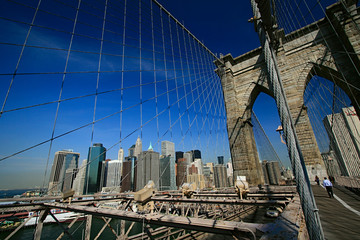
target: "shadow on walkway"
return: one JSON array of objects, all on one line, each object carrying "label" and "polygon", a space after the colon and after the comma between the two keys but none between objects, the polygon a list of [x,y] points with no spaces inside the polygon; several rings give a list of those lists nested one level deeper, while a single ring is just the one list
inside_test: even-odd
[{"label": "shadow on walkway", "polygon": [[[320,186],[316,185],[312,185],[312,188],[316,202],[317,206],[319,209],[320,217],[325,236],[325,239],[331,240],[335,240],[342,239],[340,240],[351,239],[360,239],[360,218],[358,215],[344,207],[341,203],[334,198],[329,198],[326,189]],[[340,189],[333,188],[334,194],[336,195],[356,210],[360,211],[360,203],[357,198],[355,198],[349,190],[345,189],[338,190]]]}]

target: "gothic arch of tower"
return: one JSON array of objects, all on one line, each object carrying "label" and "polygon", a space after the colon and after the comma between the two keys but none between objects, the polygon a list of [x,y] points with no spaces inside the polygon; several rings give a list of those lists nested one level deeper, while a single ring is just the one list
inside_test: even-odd
[{"label": "gothic arch of tower", "polygon": [[[343,18],[345,10],[336,4],[327,9],[328,18],[323,19],[287,35],[279,30],[279,44],[276,49],[277,61],[278,66],[288,104],[295,127],[300,146],[310,179],[314,179],[315,175],[325,176],[326,172],[307,112],[303,98],[306,87],[313,76],[317,75],[336,82],[349,96],[352,101],[360,101],[360,82],[359,75],[360,62],[358,57],[360,50],[360,41],[358,25],[360,25],[360,19],[357,13],[350,19]],[[230,147],[234,170],[234,179],[240,175],[245,175],[252,185],[262,183],[261,171],[258,171],[259,161],[250,119],[252,106],[261,91],[273,97],[272,91],[269,86],[261,48],[254,50],[235,58],[229,54],[222,57],[221,61],[215,62],[218,67],[217,72],[221,79],[224,94],[224,98],[227,114],[227,124]],[[360,112],[357,106],[355,111]]]}]

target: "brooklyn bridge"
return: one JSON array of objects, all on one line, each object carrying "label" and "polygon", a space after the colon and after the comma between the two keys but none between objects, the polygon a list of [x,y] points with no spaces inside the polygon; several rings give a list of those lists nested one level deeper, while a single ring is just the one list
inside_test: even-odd
[{"label": "brooklyn bridge", "polygon": [[[229,38],[237,31],[243,40],[239,44],[253,46],[252,33],[256,38],[258,47],[234,57],[230,52],[235,51],[223,41],[199,40],[197,31],[192,33],[182,19],[188,16],[177,16],[167,9],[177,4],[156,0],[32,0],[3,0],[0,12],[1,47],[0,84],[0,239],[289,239],[354,239],[360,235],[360,58],[360,17],[358,0],[325,1],[307,0],[298,1],[254,0],[234,4],[233,10],[240,13],[228,19],[239,19],[252,28],[250,33],[228,28],[218,36]],[[211,8],[205,5],[197,10],[200,18]],[[190,14],[198,4],[182,6]],[[237,26],[217,18],[219,25]],[[227,50],[227,54],[211,52],[218,45],[217,51]],[[242,16],[242,8],[248,11],[248,16]],[[214,20],[201,19],[205,24]]]}]

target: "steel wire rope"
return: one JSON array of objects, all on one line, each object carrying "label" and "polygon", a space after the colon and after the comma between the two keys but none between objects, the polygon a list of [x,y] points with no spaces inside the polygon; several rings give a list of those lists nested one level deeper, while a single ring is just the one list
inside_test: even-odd
[{"label": "steel wire rope", "polygon": [[[33,105],[15,108],[3,111],[3,113],[11,112],[16,111],[22,110],[30,108],[37,107],[41,106],[55,103],[59,102],[70,101],[78,99],[83,98],[94,96],[95,96],[95,93],[90,93],[92,94],[88,94],[74,97],[66,98],[59,100],[41,103]],[[116,92],[119,91],[123,91],[129,89],[135,88],[141,86],[139,85],[135,85],[131,86],[125,87],[103,91],[98,92],[98,96],[99,95]],[[146,83],[143,83],[142,86],[145,86],[154,84],[156,82],[150,82]],[[161,81],[157,81],[157,83],[165,82],[167,80],[159,80]],[[171,80],[174,78],[170,79]]]},{"label": "steel wire rope", "polygon": [[[303,19],[306,24],[306,21],[304,15],[303,16],[301,9],[300,11],[300,7],[299,7],[297,2],[294,3],[298,6],[298,8],[300,13],[303,18]],[[301,26],[301,25],[299,21],[298,20],[299,26],[300,28]],[[293,11],[294,16],[296,16],[295,12]],[[331,73],[330,73],[331,75],[333,74]],[[326,41],[325,38],[324,40]],[[291,17],[290,19],[292,19]],[[347,84],[349,84],[348,82]],[[351,86],[353,86],[352,84]],[[292,10],[292,7],[291,8]],[[296,18],[297,20],[297,17]],[[298,34],[299,36],[299,33]],[[313,33],[312,34],[313,36]]]},{"label": "steel wire rope", "polygon": [[[181,117],[185,114],[184,111],[174,123],[173,121],[173,125],[169,128],[172,128],[179,119],[179,118],[183,118]],[[194,121],[193,120],[192,124],[191,124],[185,134],[186,135],[191,127],[191,126],[192,125]],[[184,140],[185,136],[183,136],[179,144],[181,144]],[[167,133],[168,129],[163,135],[162,137],[164,137]],[[211,91],[209,91],[207,97],[210,95]],[[194,102],[193,102],[186,111],[189,109]],[[198,100],[200,97],[201,96],[198,96]],[[200,107],[202,108],[204,104]],[[202,93],[202,95],[205,91],[205,90]],[[197,116],[196,114],[195,119]],[[199,113],[200,112],[196,113],[199,114]],[[170,164],[169,162],[168,164]],[[159,140],[158,141],[159,143]],[[184,176],[185,178],[185,175]]]},{"label": "steel wire rope", "polygon": [[[0,158],[0,162],[1,161],[19,154],[44,144],[50,141],[52,139],[49,139],[19,151],[15,153],[2,158]],[[70,133],[74,132],[91,125],[93,122],[89,122],[91,123],[88,123],[79,127],[66,132],[58,135],[53,138],[53,140],[69,134]],[[119,111],[114,113],[113,113],[106,116],[102,118],[95,121],[94,122],[95,123],[106,119],[119,113],[121,112]],[[123,109],[122,113],[123,112],[133,108],[137,106],[139,106],[140,103],[138,103]],[[153,97],[148,99],[147,98],[146,102],[151,100],[155,98]],[[168,93],[169,92],[165,92],[160,95],[158,95],[158,97]],[[176,89],[172,89],[168,91],[171,92],[175,90]],[[194,80],[198,81],[202,78]],[[187,84],[191,84],[193,82],[191,82]]]},{"label": "steel wire rope", "polygon": [[258,127],[260,131],[264,137],[268,144],[268,151],[270,151],[272,155],[276,158],[276,161],[280,163],[281,167],[284,167],[284,165],[280,158],[275,149],[271,143],[271,142],[261,124],[254,111],[252,111],[252,113],[254,117],[254,121]]},{"label": "steel wire rope", "polygon": [[[311,100],[312,101],[308,103],[311,104],[313,104],[313,107],[309,109],[315,114],[314,110],[312,109],[316,109],[317,111],[318,116],[320,116],[319,118],[310,119],[310,122],[315,121],[317,120],[315,119],[321,119],[324,117],[320,117],[325,115],[328,115],[329,114],[325,112],[327,111],[323,108],[324,105],[319,102],[318,99],[319,98],[313,98],[312,96]],[[314,102],[314,100],[317,100],[317,106],[320,106],[320,109],[315,107],[316,106]],[[316,91],[314,90],[312,91],[316,92],[318,92],[320,91],[317,87]],[[320,127],[318,128],[316,127],[314,128],[316,131],[320,129]],[[318,111],[321,110],[321,113]],[[311,87],[313,86],[308,86]],[[310,84],[312,84],[311,82]]]},{"label": "steel wire rope", "polygon": [[[156,67],[155,47],[154,28],[154,21],[152,1],[150,0],[151,16],[151,22],[152,40],[153,54],[153,58],[154,80],[154,85],[155,103],[155,110],[156,116],[158,113],[158,106],[157,87],[157,82]],[[157,131],[157,138],[159,138],[159,120],[157,117],[156,121]]]},{"label": "steel wire rope", "polygon": [[219,60],[221,60],[213,53],[200,41],[181,23],[168,11],[156,0],[152,0],[153,2],[159,6],[160,10],[164,11],[167,15],[171,17],[176,23],[188,33],[189,37],[191,36],[191,38],[195,40],[198,44],[200,44],[202,48],[203,48],[216,59]]},{"label": "steel wire rope", "polygon": [[[66,75],[67,74],[63,74],[59,93],[58,102],[54,119],[53,129],[52,130],[51,136],[50,140],[54,138],[55,130],[57,122],[60,106],[60,101],[62,97]],[[43,183],[42,187],[44,190],[46,178],[48,166],[49,161],[52,148],[53,140],[51,140],[50,143],[47,158],[45,170],[43,179]],[[74,35],[71,35],[71,39],[70,40],[66,59],[64,69],[64,73],[65,73],[67,69],[70,56],[70,49],[72,48],[73,38]],[[78,11],[76,11],[75,16],[75,20],[73,26],[72,32],[74,33],[76,28],[77,23]],[[78,3],[78,8],[76,9],[79,9],[81,5],[81,0],[79,0]]]},{"label": "steel wire rope", "polygon": [[[164,12],[160,10],[160,19],[162,38],[162,43],[163,53],[165,72],[166,87],[167,93],[169,88],[168,74],[167,65],[166,54],[165,41],[164,26],[164,22],[162,12]],[[169,126],[171,126],[171,117],[170,102],[170,98],[169,94],[167,94],[167,103],[169,111],[168,110]]]},{"label": "steel wire rope", "polygon": [[[209,114],[210,110],[212,110],[216,111],[216,110],[218,107],[218,105],[217,105],[213,108],[211,108],[214,102],[214,101],[217,103],[219,102],[215,100],[216,98],[216,94],[213,94],[211,100],[212,101],[205,105],[205,118],[202,122],[202,125],[198,135],[201,135],[206,123],[208,124],[209,136],[210,136],[211,134],[211,130],[213,126],[210,124],[209,119]],[[208,137],[207,143],[206,146],[206,152],[209,152],[209,143],[211,138],[209,137]],[[207,67],[208,65],[208,69],[209,73],[211,71],[210,66],[210,61],[206,61],[208,62]],[[212,84],[215,84],[217,88],[219,84],[220,83],[216,84],[216,82]],[[208,98],[204,100],[202,101],[205,102],[205,104],[208,99]],[[206,137],[206,133],[207,133],[205,129],[205,139]],[[212,74],[215,76],[215,73]],[[217,90],[216,93],[220,90]],[[214,120],[214,116],[212,119]],[[204,54],[203,50],[202,53]],[[206,108],[209,107],[209,109]],[[215,145],[217,143],[216,141]],[[204,60],[205,62],[205,59]]]},{"label": "steel wire rope", "polygon": [[4,110],[6,103],[16,75],[22,58],[25,47],[32,29],[32,25],[33,25],[38,12],[39,7],[41,3],[41,0],[39,0],[33,16],[32,19],[32,21],[27,32],[24,42],[22,46],[21,51],[18,58],[14,71],[11,75],[12,75],[12,77],[7,91],[1,108],[0,113],[0,118],[1,118],[3,110]]},{"label": "steel wire rope", "polygon": [[[321,115],[318,114],[322,114],[318,111],[315,112],[313,109],[315,108],[315,104],[313,98],[312,100],[308,102],[308,109],[309,109],[308,113],[309,117],[311,120],[310,121],[316,134],[315,137],[321,141],[317,141],[318,145],[320,145],[321,149],[319,150],[322,152],[324,152],[325,148],[327,151],[329,147],[322,139],[326,139],[327,136],[326,136],[324,131],[320,130],[321,127],[323,127],[323,125],[321,121],[318,119],[322,119]],[[321,117],[316,117],[319,116]]]},{"label": "steel wire rope", "polygon": [[[336,79],[341,81],[341,79],[337,77],[330,73],[332,77],[332,80],[329,79],[329,81],[333,82],[333,86],[336,87],[340,88],[341,89],[337,84],[335,80]],[[332,94],[334,98],[335,98],[339,101],[342,102],[343,106],[347,106],[348,105],[337,96],[333,94]],[[329,87],[327,87],[320,82],[320,84],[324,86],[328,92],[333,93],[327,88]],[[354,136],[350,131],[350,134],[354,137]],[[354,85],[351,84],[347,84],[352,86]],[[317,70],[315,69],[315,73],[318,73],[316,72]],[[324,102],[328,103],[324,100],[323,98]],[[354,89],[357,89],[355,86]],[[355,138],[353,139],[358,139],[357,138]],[[342,92],[344,91],[342,90],[341,90]],[[333,109],[332,107],[331,109]],[[359,140],[355,140],[357,141]]]},{"label": "steel wire rope", "polygon": [[[175,63],[174,49],[173,38],[173,34],[171,24],[171,19],[168,15],[168,24],[170,40],[172,57],[173,68],[175,69],[176,68]],[[171,127],[170,135],[171,141],[173,138],[173,134],[172,129]],[[180,105],[178,101],[177,107],[178,105],[178,111],[180,115]],[[176,92],[176,96],[178,100],[179,98],[178,89]],[[174,71],[174,75],[176,79],[177,77],[177,71]],[[180,117],[180,126],[182,132],[182,122]],[[177,89],[177,83],[177,82],[175,79],[175,85]],[[180,53],[180,50],[179,51]]]},{"label": "steel wire rope", "polygon": [[[192,74],[191,75],[190,70],[194,68],[190,68],[189,61],[187,46],[187,42],[188,42],[189,46],[191,47],[190,42],[190,37],[188,33],[187,32],[188,40],[186,42],[185,32],[184,28],[182,32],[185,52],[187,69],[188,72],[189,82],[193,81],[191,76],[195,76],[196,79],[196,74]],[[187,111],[187,117],[188,121],[187,124],[190,125],[190,113],[191,112]],[[193,142],[192,133],[190,130],[190,134],[191,144],[193,147]],[[185,99],[186,108],[188,109],[188,98]],[[187,90],[184,84],[184,90],[185,96],[187,91]],[[192,93],[192,84],[190,84],[190,90]],[[185,148],[185,142],[183,142],[183,148]],[[185,78],[183,78],[183,83],[185,83]],[[192,56],[191,48],[190,48],[190,53]]]},{"label": "steel wire rope", "polygon": [[[98,73],[101,71],[98,71]],[[104,28],[103,31],[104,31]],[[198,65],[200,65],[198,64]],[[121,112],[123,112],[121,111]],[[93,121],[93,122],[95,122]],[[93,124],[95,124],[93,123]],[[101,55],[101,54],[100,55]]]},{"label": "steel wire rope", "polygon": [[[160,142],[162,138],[167,134],[170,128],[172,128],[176,123],[184,114],[183,112],[182,115],[177,119],[172,124],[169,128],[169,129],[165,131],[162,136],[161,138],[159,138],[155,144],[155,147]],[[127,136],[126,135],[126,139],[128,137],[140,129],[141,125]],[[154,119],[158,117],[158,115],[152,118],[147,122],[143,125],[146,125]],[[116,143],[108,149],[105,151],[109,151],[112,148],[118,144],[119,144],[119,142],[117,143]],[[132,172],[128,172],[124,177],[125,178]],[[149,152],[146,152],[144,158],[143,157],[142,161],[145,159],[146,155]],[[134,167],[138,165],[140,158],[135,165]],[[171,105],[173,106],[177,105],[176,104],[176,102]],[[157,180],[153,180],[157,182],[158,182],[160,178]],[[209,91],[208,94],[209,95],[211,91]],[[166,111],[166,109],[162,111]],[[200,98],[200,96],[197,97]],[[193,101],[192,105],[194,103]],[[183,140],[184,139],[180,140],[183,141]],[[161,114],[160,112],[159,115]],[[121,142],[122,140],[119,141]],[[102,154],[104,154],[103,152]],[[170,164],[169,162],[168,164]],[[205,93],[205,90],[204,91]],[[190,109],[190,106],[189,107]],[[181,142],[180,143],[181,145]]]},{"label": "steel wire rope", "polygon": [[[218,132],[215,128],[215,117],[219,121],[220,117],[216,117],[218,115],[216,113],[218,109],[219,111],[219,116],[220,116],[221,100],[220,95],[221,97],[221,88],[219,82],[216,87],[217,87],[217,90],[215,90],[215,94],[213,96],[212,100],[214,100],[215,98],[216,106],[211,110],[215,111],[212,113],[212,120],[211,124],[208,120],[209,130],[209,135],[213,135],[212,134],[211,130],[214,129],[213,132],[215,132],[216,136],[215,147],[213,147],[214,152],[214,156],[216,156],[216,152],[218,149],[219,140],[218,137]],[[209,137],[207,141],[207,149],[209,149],[210,142],[211,138]],[[207,113],[207,119],[209,119],[208,113],[209,111]],[[222,126],[225,127],[227,126]]]},{"label": "steel wire rope", "polygon": [[[195,118],[196,122],[196,128],[198,133],[197,133],[198,135],[197,136],[200,149],[202,148],[201,145],[199,129],[198,119],[197,117]],[[194,48],[195,56],[197,61],[198,62],[196,63],[200,63],[200,61],[202,61],[201,57],[200,60],[199,62],[199,53],[200,54],[197,49],[196,46],[197,46],[194,42]],[[198,65],[197,68],[198,72],[200,72],[200,65],[198,64]],[[197,94],[199,94],[199,88],[197,88]],[[202,117],[202,112],[200,112],[200,116]],[[198,110],[199,112],[200,110],[200,105]],[[193,41],[195,40],[193,39],[192,39]],[[195,115],[198,116],[198,114]],[[194,145],[197,146],[197,145],[198,144]],[[199,102],[200,104],[200,99]],[[196,110],[195,111],[196,113]]]},{"label": "steel wire rope", "polygon": [[[50,30],[61,32],[68,34],[72,33],[64,30],[53,28],[41,25],[35,24],[31,24],[24,22],[16,20],[3,17],[0,16],[0,19],[16,23],[24,24],[25,25],[29,25],[40,28]],[[98,40],[102,40],[96,37],[90,36],[83,34],[79,34],[75,33],[75,36],[84,37],[89,39]],[[29,46],[32,47],[57,50],[66,51],[67,51],[67,49],[55,48],[48,47],[34,46]],[[123,43],[105,39],[102,41],[112,43],[119,45],[123,45]],[[99,54],[95,52],[90,52],[77,50],[73,50],[71,51],[78,52],[94,54]],[[0,42],[0,44],[12,45],[23,46],[20,44],[16,44],[10,43]],[[127,44],[126,46],[129,47],[136,49],[139,49],[139,47]],[[107,53],[103,53],[103,55],[118,56],[120,56],[119,55]],[[138,57],[131,56],[127,56],[130,58],[136,58]],[[138,39],[133,38],[132,39],[136,41]],[[151,60],[150,58],[146,58],[146,60]],[[152,50],[146,49],[144,50],[148,51]],[[105,31],[110,32],[112,31],[105,30]],[[129,37],[127,36],[127,38],[131,38]],[[156,52],[159,53],[161,52]]]},{"label": "steel wire rope", "polygon": [[[176,33],[178,45],[180,59],[182,59],[182,56],[181,51],[182,53],[181,47],[179,33],[178,29],[178,25],[176,23],[175,27],[176,25]],[[181,77],[180,77],[184,82],[184,76],[185,78],[184,74],[183,61],[180,61]],[[182,122],[180,122],[180,128],[181,134],[183,137],[183,129]],[[178,103],[179,115],[180,113],[180,103]],[[178,90],[177,92],[177,98],[179,95]],[[177,81],[175,80],[176,85],[177,85]]]},{"label": "steel wire rope", "polygon": [[[47,10],[39,9],[39,11],[46,13],[50,15],[56,16],[70,21],[73,21],[73,19],[63,16],[59,14],[48,11]],[[78,23],[80,23],[86,26],[97,29],[101,30],[101,28],[97,26],[86,23],[87,22],[78,21]],[[32,6],[12,0],[6,0],[8,1],[34,9]],[[80,9],[78,10],[87,14],[97,18],[100,19],[97,15],[90,13],[87,11]],[[106,32],[110,32],[116,35],[121,35],[116,32],[106,29],[105,30]],[[58,30],[63,32],[70,33],[63,30],[46,27],[46,28],[54,30]],[[89,38],[93,38],[95,37],[85,35],[81,35]],[[108,21],[116,25],[118,25],[116,22]],[[60,2],[68,6],[70,5],[68,5],[60,1],[55,1],[60,3]],[[128,37],[134,40],[138,40],[136,38]],[[75,6],[71,6],[73,8],[76,10],[76,8]],[[132,46],[132,47],[137,48],[136,46]],[[11,22],[11,18],[6,20],[10,20]],[[42,26],[38,25],[36,26],[40,27]],[[121,43],[115,42],[113,42],[119,44]],[[131,27],[130,29],[134,31]]]},{"label": "steel wire rope", "polygon": [[[119,144],[124,140],[131,136],[133,134],[140,130],[143,126],[145,126],[160,115],[167,111],[167,109],[165,109],[162,111],[157,115],[153,117],[144,124],[141,126],[140,126],[134,130],[125,137],[116,143],[111,146],[111,147],[107,149],[99,155],[95,157],[92,161],[87,161],[86,165],[78,169],[86,168],[90,163],[98,158],[104,154],[106,154],[106,152],[110,150],[115,146]],[[82,127],[87,126],[94,124],[99,121],[119,113],[120,112],[116,112],[114,113],[109,115],[103,118],[98,120],[93,123],[90,123]],[[162,138],[159,139],[156,144],[166,135],[169,129],[163,134]],[[178,119],[169,127],[171,128],[175,125],[178,120]],[[49,141],[50,140],[46,141],[37,145],[35,146],[37,146]],[[176,102],[169,107],[176,105],[178,103]],[[177,101],[181,101],[181,99],[187,96],[183,96],[182,98]],[[63,136],[65,134],[58,136],[59,137]],[[77,130],[79,129],[76,129],[73,131]],[[56,136],[54,139],[57,138]],[[126,174],[125,178],[127,176]],[[2,160],[1,158],[0,161]]]},{"label": "steel wire rope", "polygon": [[[140,86],[142,83],[142,71],[141,73],[142,67],[142,60],[141,62],[142,51],[141,46],[142,48],[142,15],[141,4],[141,0],[139,0],[139,10],[138,8],[139,14],[138,12],[139,16],[138,22],[139,26],[139,53],[140,57],[139,66],[140,67],[139,78]],[[141,85],[139,89],[140,95],[140,123],[142,127],[143,121],[143,112],[142,91],[142,87]],[[140,131],[140,135],[141,135],[140,139],[143,139],[143,130],[141,127]]]},{"label": "steel wire rope", "polygon": [[[206,103],[205,107],[205,116],[203,112],[201,115],[203,125],[200,129],[199,134],[200,135],[203,130],[204,127],[206,123],[206,120],[209,125],[208,116],[208,112],[210,111],[210,107],[209,110],[207,109],[208,105]],[[204,52],[199,49],[199,53],[200,59],[201,64],[206,67],[209,68],[209,65],[205,65],[204,63]],[[201,144],[202,142],[199,138],[200,144],[200,148],[202,148]],[[208,144],[206,147],[206,152],[208,152]],[[206,134],[207,132],[205,130],[205,137],[206,139]],[[211,106],[213,101],[212,101],[209,107]],[[210,134],[210,127],[209,129],[209,136]],[[206,100],[202,100],[204,101],[206,102]],[[211,99],[213,100],[213,98]],[[206,141],[205,142],[206,144]]]},{"label": "steel wire rope", "polygon": [[[328,22],[333,30],[333,31],[338,39],[340,41],[341,45],[347,54],[348,58],[350,59],[351,63],[357,74],[360,78],[360,74],[353,60],[346,50],[346,48],[344,45],[344,43],[340,36],[338,34],[335,28],[329,18],[327,14],[325,14],[325,20],[326,18]],[[348,88],[358,108],[360,106],[355,96],[352,91],[348,84]],[[330,49],[326,39],[324,37],[322,32],[320,30],[320,33],[326,44],[328,48],[329,49]],[[348,82],[346,77],[345,76],[342,71],[340,72],[346,82]],[[322,5],[320,3],[321,10],[325,13],[325,11]],[[305,0],[304,3],[310,12],[308,5]],[[311,16],[315,22],[315,18],[311,12],[310,11]],[[319,30],[320,29],[317,22],[314,23],[318,26]],[[336,65],[337,65],[336,61],[335,64]]]},{"label": "steel wire rope", "polygon": [[[130,21],[129,20],[129,25],[134,27],[129,27],[128,30],[132,31],[135,33],[137,33],[135,29],[133,28],[138,27],[138,25],[130,23],[132,22]],[[100,19],[97,15],[84,10],[82,10],[86,13],[93,16],[98,18]],[[97,10],[101,10],[100,9],[92,5],[93,4],[86,3],[86,5],[90,6],[95,9]],[[121,26],[121,25],[116,22],[110,20],[106,20],[109,22],[116,25]],[[119,33],[105,29],[105,31],[110,32],[117,35],[121,36]],[[90,27],[99,28],[99,27],[92,25],[91,25],[87,23],[82,23],[82,24],[90,26]],[[111,14],[107,14],[110,16],[120,20],[116,15],[109,13]],[[133,18],[132,18],[132,14],[127,14],[129,15],[129,19],[132,19],[135,21],[137,19]],[[135,38],[134,38],[130,36],[126,36],[130,39],[132,39],[136,41],[139,39]],[[62,2],[58,0],[56,0],[54,1],[60,2]],[[102,1],[97,1],[100,2]],[[67,3],[62,3],[65,4]],[[135,47],[137,46],[132,46]]]},{"label": "steel wire rope", "polygon": [[[91,125],[92,131],[91,129],[90,147],[92,147],[93,143],[95,127],[96,112],[98,100],[98,93],[100,78],[100,73],[102,57],[102,52],[103,46],[104,40],[103,42],[104,36],[104,31],[106,22],[107,4],[108,0],[105,0],[102,28],[100,45],[98,63],[96,84],[96,88],[94,101],[93,120]],[[89,177],[84,177],[86,178],[86,182],[85,193],[87,194],[89,190],[88,188],[89,186]],[[87,168],[87,172],[85,169],[85,176],[89,176],[90,172],[90,168]],[[89,151],[89,161],[92,157],[92,151]],[[94,160],[96,159],[98,158],[94,158]]]},{"label": "steel wire rope", "polygon": [[[200,113],[199,111],[197,112],[196,113],[193,120],[192,121],[189,127],[185,133],[185,135],[189,132],[189,128],[190,130],[192,126],[193,125],[197,118]],[[202,109],[202,108],[206,102],[204,101],[203,100],[203,104],[199,106],[199,110]],[[210,96],[211,92],[208,92],[207,97],[206,95],[206,99]],[[199,97],[203,94],[197,96],[200,96],[195,100],[197,101],[199,101],[197,100],[201,98]],[[183,137],[181,141],[184,141],[184,139]],[[193,101],[193,103],[191,105],[195,103],[195,101]],[[197,146],[196,144],[195,146]]]},{"label": "steel wire rope", "polygon": [[[331,73],[330,72],[331,76],[333,76],[333,81],[336,86],[336,84],[335,78],[339,79]],[[352,85],[350,86],[355,87],[351,84],[350,84],[346,81],[345,81],[348,86]],[[306,22],[304,16],[302,15],[305,22]],[[302,14],[301,10],[300,13]],[[340,78],[339,80],[341,80]],[[356,87],[355,88],[356,90]]]},{"label": "steel wire rope", "polygon": [[[183,28],[181,32],[182,34],[182,39],[186,62],[186,64],[181,61],[181,71],[183,84],[184,88],[183,88],[185,96],[187,92],[185,84],[185,78],[188,77],[191,82],[190,76],[186,76],[185,73],[183,65],[186,65],[187,68],[185,69],[189,70],[188,58],[187,54],[187,50],[185,36],[185,32]],[[179,44],[179,50],[180,48],[180,38],[178,28],[176,24],[177,36]],[[186,96],[185,101],[185,105],[187,109],[188,106],[188,101]],[[183,151],[185,151],[185,144],[183,141],[182,148],[183,146]],[[187,113],[188,123],[189,121],[189,112],[187,112]],[[181,129],[181,134],[183,138],[183,129]],[[190,73],[189,71],[188,73]],[[186,123],[186,120],[185,121]]]},{"label": "steel wire rope", "polygon": [[[196,70],[195,63],[194,54],[195,54],[197,53],[193,51],[193,47],[192,47],[190,35],[188,35],[190,49],[190,53],[193,67],[194,75],[196,78],[197,76],[197,72],[194,70]],[[191,94],[193,102],[194,100],[194,93],[192,88],[192,84],[190,85],[191,87]],[[194,104],[193,109],[194,113],[196,113],[196,109]],[[193,142],[192,141],[192,146],[195,146],[196,147]]]},{"label": "steel wire rope", "polygon": [[[329,116],[329,115],[333,116],[331,120],[328,121],[330,121],[331,129],[334,125],[338,128],[340,128],[340,126],[338,126],[338,121],[335,121],[334,116],[334,114],[338,115],[342,117],[341,113],[334,113],[333,110],[331,114],[327,114],[325,113],[321,115]],[[352,132],[348,130],[347,132],[352,138],[353,140],[354,138],[356,143],[357,142],[359,141],[356,141],[356,138]],[[347,138],[347,136],[344,131],[339,132],[339,135],[342,136],[343,139]],[[333,102],[334,102],[332,106],[331,107],[328,103],[328,109],[332,110],[333,108],[334,110],[334,105],[336,104],[334,98]],[[333,139],[332,138],[333,134],[329,135],[328,133],[328,138],[330,141],[331,142],[335,140]],[[325,103],[329,102],[327,101],[321,97],[322,101]],[[318,105],[322,106],[319,102]],[[334,131],[332,129],[330,131]],[[338,154],[336,153],[335,153],[336,155]],[[339,155],[338,158],[339,160]],[[338,100],[337,102],[339,102]],[[314,109],[316,109],[315,107]]]},{"label": "steel wire rope", "polygon": [[[125,88],[124,87],[124,76],[125,58],[124,59],[125,51],[126,34],[127,12],[127,0],[124,0],[123,29],[123,36],[122,40],[123,44],[122,49],[122,56],[121,71],[122,69],[121,78],[121,89]],[[120,140],[122,139],[122,135],[123,115],[123,109],[124,93],[122,89],[120,92],[121,97],[120,98],[120,124],[119,138]],[[117,159],[121,161],[121,176],[123,171],[124,155],[123,157],[122,155],[122,159]],[[120,183],[122,183],[122,180],[120,175]],[[119,143],[119,148],[121,148],[121,146]]]}]

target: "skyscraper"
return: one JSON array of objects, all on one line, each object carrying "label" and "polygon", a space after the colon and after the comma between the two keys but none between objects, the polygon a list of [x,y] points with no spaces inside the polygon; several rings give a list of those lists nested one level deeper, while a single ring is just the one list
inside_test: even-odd
[{"label": "skyscraper", "polygon": [[223,164],[216,164],[214,168],[214,177],[215,187],[218,188],[222,188],[227,187],[229,186],[228,181],[227,175],[226,168]]},{"label": "skyscraper", "polygon": [[[161,144],[161,154],[165,159],[165,157],[169,157],[169,164],[167,164],[168,168],[169,166],[170,190],[175,190],[176,188],[175,160],[175,145],[173,142],[167,141],[162,141]],[[160,173],[161,174],[162,174],[161,170]]]},{"label": "skyscraper", "polygon": [[224,164],[224,156],[219,156],[217,157],[218,159],[218,164]]},{"label": "skyscraper", "polygon": [[123,161],[122,174],[122,179],[121,192],[131,191],[135,191],[136,190],[135,181],[135,167],[136,157],[132,156],[127,156],[129,157],[126,157],[124,163]]},{"label": "skyscraper", "polygon": [[355,177],[360,177],[360,122],[358,116],[357,116],[353,107],[343,108],[341,112],[331,115],[326,116],[323,121],[327,132],[329,136],[330,140],[331,149],[335,152],[342,175],[346,176]]},{"label": "skyscraper", "polygon": [[[51,195],[58,194],[62,192],[66,175],[66,171],[69,169],[73,169],[72,172],[76,174],[75,168],[76,170],[78,167],[78,160],[80,155],[79,153],[75,153],[71,150],[63,150],[55,153],[54,161],[53,163],[49,181],[48,192]],[[72,180],[76,176],[70,176]],[[72,183],[69,184],[72,185]]]},{"label": "skyscraper", "polygon": [[135,154],[135,144],[133,144],[128,150],[128,155],[131,156],[135,156],[134,152]]},{"label": "skyscraper", "polygon": [[141,137],[138,137],[135,144],[134,155],[136,157],[140,156],[139,155],[142,151],[142,142],[140,138]]},{"label": "skyscraper", "polygon": [[[121,164],[121,168],[124,166],[122,164],[124,160],[124,151],[122,147],[121,146],[118,152],[118,160],[119,160]],[[122,173],[122,169],[120,169],[120,173]]]},{"label": "skyscraper", "polygon": [[86,169],[86,173],[84,187],[84,193],[87,194],[92,194],[101,191],[100,182],[101,180],[102,162],[105,161],[106,155],[106,148],[100,143],[96,143],[91,147],[89,147],[88,159],[88,163]]},{"label": "skyscraper", "polygon": [[177,163],[179,158],[184,158],[184,152],[180,151],[176,151],[175,156],[175,163]]},{"label": "skyscraper", "polygon": [[167,156],[161,156],[160,159],[160,172],[159,189],[160,191],[167,190],[171,190],[171,170],[172,170],[170,166],[171,158],[171,156],[169,155]]},{"label": "skyscraper", "polygon": [[192,152],[192,159],[193,163],[196,159],[201,159],[201,151],[199,150],[194,150],[190,151]]},{"label": "skyscraper", "polygon": [[180,158],[178,159],[177,168],[176,183],[177,187],[181,187],[183,183],[185,183],[187,180],[187,168],[188,164],[187,163],[187,159],[183,158]]},{"label": "skyscraper", "polygon": [[281,174],[279,164],[279,162],[275,161],[269,161],[263,160],[262,163],[262,167],[264,175],[264,178],[265,184],[275,185],[279,185],[281,182]]},{"label": "skyscraper", "polygon": [[159,158],[160,154],[158,152],[154,152],[150,143],[150,146],[148,150],[140,153],[136,164],[136,189],[137,191],[143,188],[148,182],[150,180],[154,181],[155,184],[158,185],[158,183],[160,175],[160,163]]},{"label": "skyscraper", "polygon": [[193,161],[193,155],[191,151],[186,152],[184,153],[184,157],[187,161],[187,165],[190,165]]},{"label": "skyscraper", "polygon": [[108,191],[113,192],[118,192],[120,189],[121,180],[121,176],[122,162],[119,160],[113,160],[107,162],[106,174],[106,178],[104,182],[106,184],[104,184]]},{"label": "skyscraper", "polygon": [[84,192],[84,186],[86,174],[86,171],[87,159],[84,159],[82,162],[81,166],[79,169],[75,179],[74,178],[73,188],[75,192],[76,195],[82,195]]},{"label": "skyscraper", "polygon": [[229,185],[230,187],[234,185],[233,172],[233,168],[232,163],[230,158],[230,161],[226,164],[227,172],[228,179]]}]

